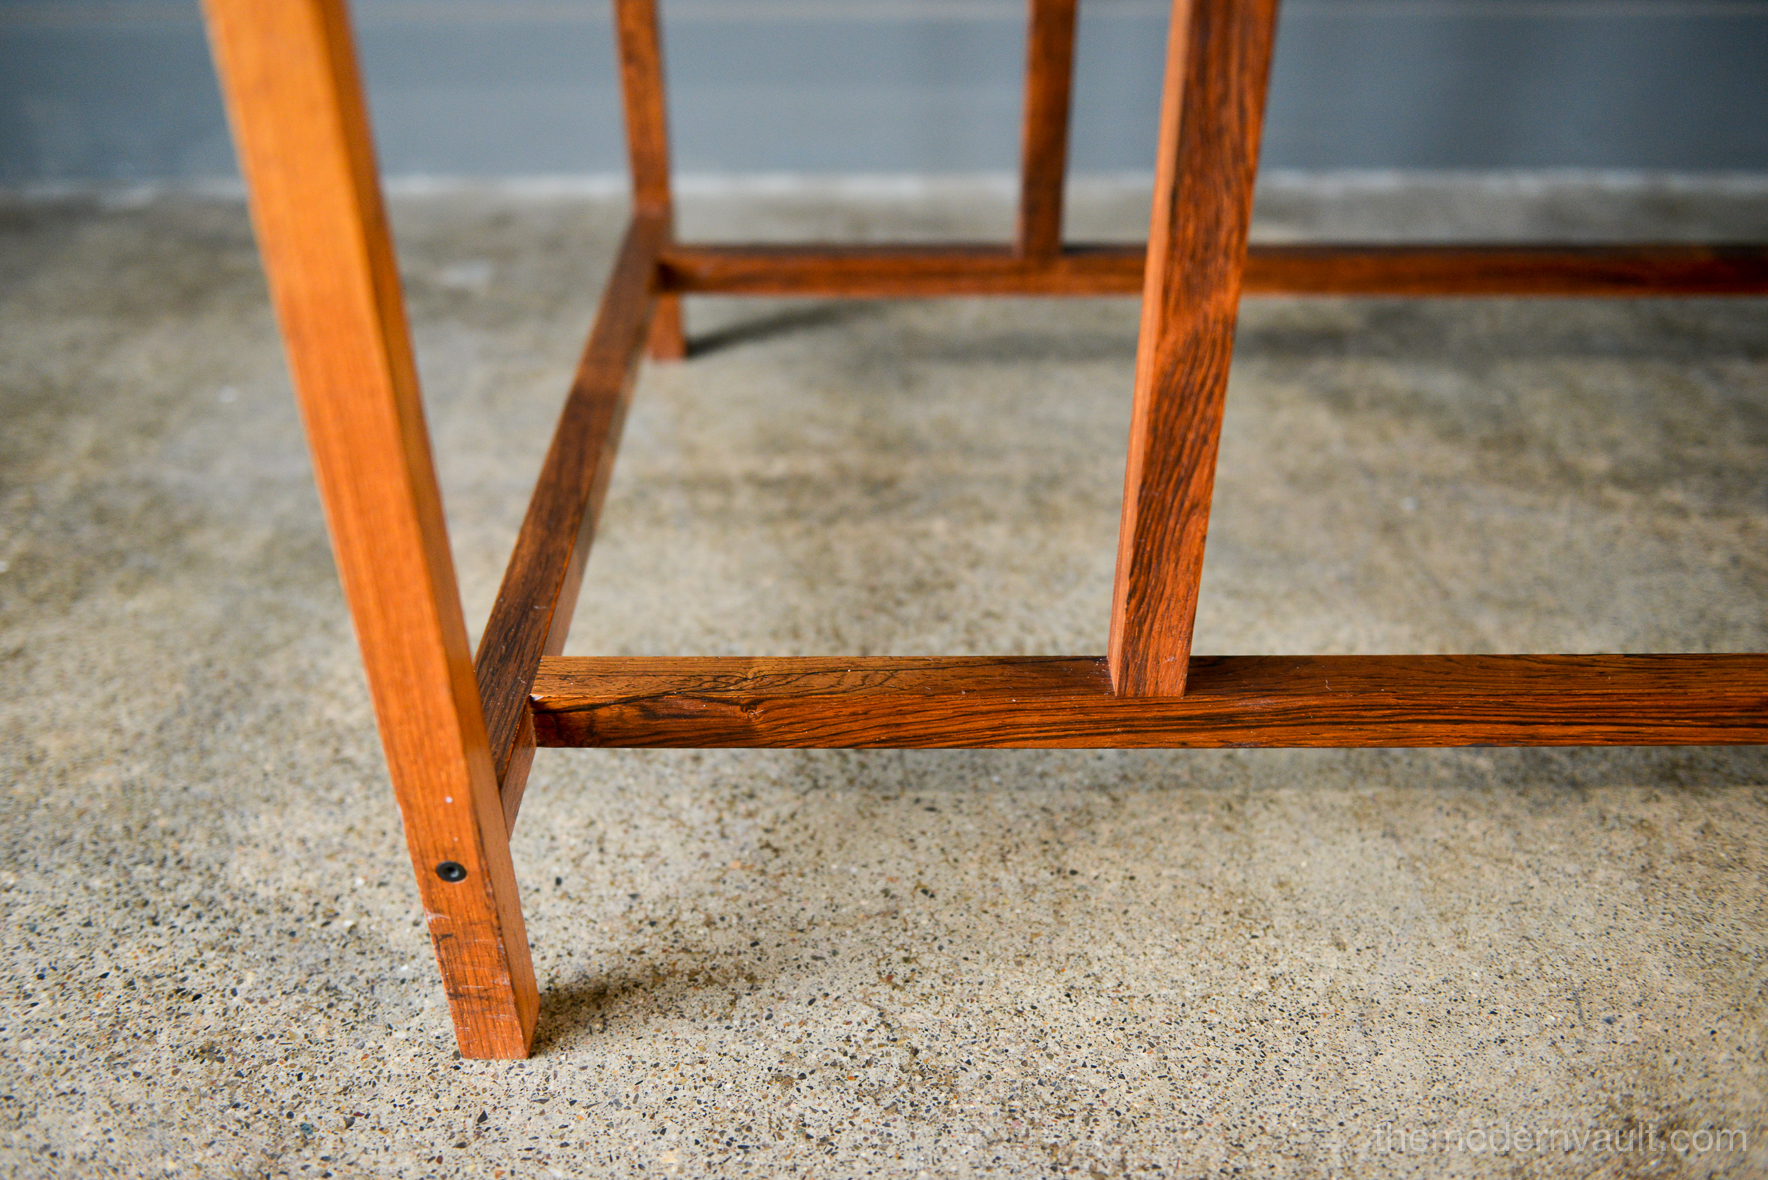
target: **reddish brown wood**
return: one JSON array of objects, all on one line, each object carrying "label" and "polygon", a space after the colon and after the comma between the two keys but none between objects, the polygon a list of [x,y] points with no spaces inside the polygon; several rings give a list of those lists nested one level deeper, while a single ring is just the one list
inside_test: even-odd
[{"label": "reddish brown wood", "polygon": [[652,319],[647,335],[647,350],[651,359],[661,362],[683,360],[687,355],[687,347],[682,300],[678,294],[659,294],[656,298]]},{"label": "reddish brown wood", "polygon": [[1017,253],[1024,258],[1048,259],[1060,252],[1077,0],[1030,0],[1022,133],[1021,186],[1017,233]]},{"label": "reddish brown wood", "polygon": [[[529,1049],[538,1011],[538,994],[446,534],[354,52],[342,0],[204,0],[207,21],[249,193],[271,295],[281,325],[344,590],[351,609],[426,918],[464,1057],[523,1057]],[[464,878],[446,881],[436,868],[447,861],[464,868]]]},{"label": "reddish brown wood", "polygon": [[[660,217],[668,235],[673,235],[674,215],[662,40],[656,0],[614,0],[615,28],[619,51],[629,159],[635,212]],[[666,293],[657,300],[648,340],[650,356],[657,361],[681,360],[687,354],[680,297]]]},{"label": "reddish brown wood", "polygon": [[1048,260],[1021,258],[1013,247],[971,244],[927,245],[677,245],[664,251],[661,280],[666,289],[704,293],[886,298],[955,295],[1035,294],[1046,295],[1121,295],[1138,293],[1143,263],[1141,250],[1115,246],[1073,247]]},{"label": "reddish brown wood", "polygon": [[1275,0],[1174,0],[1162,116],[1108,653],[1114,689],[1126,695],[1179,695],[1184,691],[1227,379],[1241,287],[1275,21]]},{"label": "reddish brown wood", "polygon": [[[1736,244],[1492,245],[1345,244],[1249,246],[1242,294],[1266,295],[1615,297],[1768,295],[1768,247]],[[954,295],[1110,296],[1142,293],[1146,248],[1138,245],[1071,245],[1052,259],[1026,259],[1010,248],[977,244],[903,245],[676,245],[664,250],[662,282],[667,289],[711,294],[897,298]]]},{"label": "reddish brown wood", "polygon": [[529,689],[541,657],[562,651],[611,470],[640,356],[652,316],[657,255],[666,234],[665,221],[655,213],[636,215],[629,227],[550,446],[477,654],[475,671],[508,820],[512,827],[522,793],[533,735],[526,728]]},{"label": "reddish brown wood", "polygon": [[1096,657],[713,659],[554,658],[543,661],[533,701],[538,742],[546,746],[842,748],[1401,746],[1768,743],[1768,655],[1599,655],[1194,657],[1184,697],[1138,697],[1113,694],[1105,661]]},{"label": "reddish brown wood", "polygon": [[502,772],[500,784],[500,800],[507,832],[512,832],[518,818],[534,756],[536,745],[531,715],[526,712],[522,718],[507,762]]},{"label": "reddish brown wood", "polygon": [[1399,296],[1546,296],[1607,297],[1768,295],[1768,245],[1649,243],[1644,244],[1316,245],[1254,245],[1249,248],[1242,292],[1258,294]]}]

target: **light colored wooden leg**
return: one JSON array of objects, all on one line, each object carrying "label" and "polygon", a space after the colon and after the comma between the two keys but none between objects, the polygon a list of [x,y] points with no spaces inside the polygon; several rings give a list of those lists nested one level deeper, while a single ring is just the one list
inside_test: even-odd
[{"label": "light colored wooden leg", "polygon": [[1145,273],[1134,401],[1108,652],[1113,689],[1124,696],[1178,696],[1184,691],[1202,564],[1216,457],[1243,271],[1276,15],[1276,0],[1174,0],[1158,151],[1153,213]]},{"label": "light colored wooden leg", "polygon": [[205,0],[206,16],[245,175],[271,295],[283,332],[343,585],[351,609],[424,907],[463,1057],[526,1057],[536,1023],[538,995],[445,529],[396,267],[378,184],[344,0]]},{"label": "light colored wooden leg", "polygon": [[[614,0],[615,23],[619,49],[635,214],[657,214],[673,235],[673,201],[661,32],[656,0]],[[680,295],[665,293],[658,298],[651,323],[648,347],[650,358],[660,361],[681,360],[687,353]]]}]

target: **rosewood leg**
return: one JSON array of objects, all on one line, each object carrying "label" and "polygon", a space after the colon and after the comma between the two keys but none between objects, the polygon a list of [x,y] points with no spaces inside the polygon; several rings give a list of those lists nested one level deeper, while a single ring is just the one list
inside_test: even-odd
[{"label": "rosewood leg", "polygon": [[1021,161],[1021,190],[1018,216],[1017,253],[1024,258],[1052,259],[1061,251],[1063,202],[1075,32],[1076,0],[1030,0]]},{"label": "rosewood leg", "polygon": [[[661,33],[656,0],[614,0],[616,34],[618,42],[635,215],[650,215],[660,218],[668,235],[673,236],[673,205]],[[682,359],[687,354],[680,295],[666,292],[659,298],[651,321],[648,345],[651,358],[661,361]]]},{"label": "rosewood leg", "polygon": [[341,0],[205,0],[206,15],[248,188],[270,292],[282,329],[343,585],[352,613],[418,885],[463,1056],[517,1058],[528,1054],[537,1017],[538,996],[478,690],[475,685],[393,253],[382,204],[347,15]]},{"label": "rosewood leg", "polygon": [[1113,690],[1125,696],[1177,696],[1184,693],[1226,386],[1241,287],[1276,15],[1276,0],[1174,0],[1161,121],[1108,656]]}]

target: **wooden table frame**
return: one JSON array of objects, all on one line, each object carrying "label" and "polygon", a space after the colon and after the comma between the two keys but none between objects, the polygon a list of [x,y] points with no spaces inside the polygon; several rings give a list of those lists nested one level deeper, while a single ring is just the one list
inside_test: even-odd
[{"label": "wooden table frame", "polygon": [[[1754,245],[1253,245],[1247,240],[1277,0],[1174,0],[1148,248],[1063,244],[1060,230],[1076,0],[1031,0],[1018,240],[1006,246],[685,245],[675,239],[656,0],[614,0],[633,181],[633,213],[475,660],[469,651],[344,0],[205,0],[207,18],[326,514],[462,1055],[521,1058],[530,1050],[539,1004],[508,843],[536,746],[989,747],[1373,746],[1758,743],[1768,740],[1768,655],[1623,655],[1192,657],[1190,647],[1237,305],[1242,292],[1411,296],[1768,294],[1768,249]],[[621,659],[560,656],[640,357],[681,358],[683,293],[889,297],[1002,294],[1144,296],[1108,653],[1081,658]]]}]

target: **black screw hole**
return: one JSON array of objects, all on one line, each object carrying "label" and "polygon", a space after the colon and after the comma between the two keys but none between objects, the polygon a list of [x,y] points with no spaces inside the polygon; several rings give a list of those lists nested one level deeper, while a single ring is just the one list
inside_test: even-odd
[{"label": "black screw hole", "polygon": [[444,861],[437,865],[436,872],[441,879],[448,882],[458,882],[464,880],[468,874],[467,869],[461,864],[451,861]]}]

